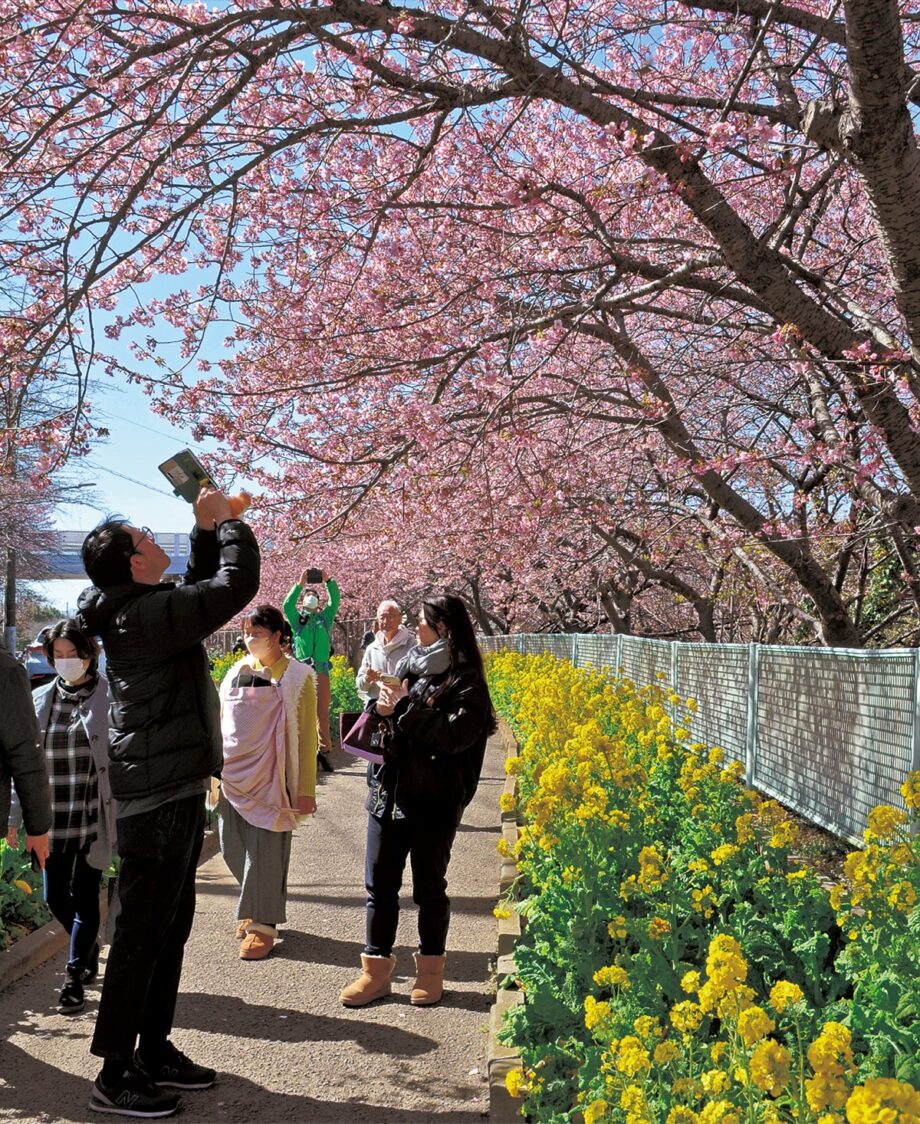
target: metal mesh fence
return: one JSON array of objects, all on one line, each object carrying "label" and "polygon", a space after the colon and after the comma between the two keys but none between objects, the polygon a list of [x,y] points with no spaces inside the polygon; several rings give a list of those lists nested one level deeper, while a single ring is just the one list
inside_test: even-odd
[{"label": "metal mesh fence", "polygon": [[[673,643],[626,636],[557,634],[486,638],[483,650],[506,648],[533,653],[548,651],[579,666],[620,668],[638,686],[660,683],[682,698],[695,698],[698,710],[689,723],[693,740],[725,748],[727,759],[745,762],[748,782],[807,818],[851,842],[861,842],[869,811],[878,804],[904,805],[899,789],[909,771],[920,768],[920,715],[918,705],[919,652],[909,649],[877,651]],[[686,711],[678,704],[674,714],[685,724]]]},{"label": "metal mesh fence", "polygon": [[753,783],[813,820],[849,837],[860,836],[870,809],[880,803],[902,804],[899,788],[911,766],[914,725],[914,657],[912,651],[875,653],[787,648],[761,648],[758,655],[757,698]]},{"label": "metal mesh fence", "polygon": [[694,698],[699,705],[689,724],[693,739],[711,746],[718,745],[725,749],[727,760],[745,761],[747,738],[749,671],[749,645],[729,645],[677,644],[676,649],[676,677],[675,690],[685,698]]}]

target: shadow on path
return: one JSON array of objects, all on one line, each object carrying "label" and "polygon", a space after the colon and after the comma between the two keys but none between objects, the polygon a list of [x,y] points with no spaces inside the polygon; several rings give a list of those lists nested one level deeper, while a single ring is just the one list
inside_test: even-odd
[{"label": "shadow on path", "polygon": [[268,1005],[248,1003],[242,999],[223,995],[203,996],[197,993],[180,993],[174,1026],[217,1034],[277,1042],[340,1042],[349,1040],[370,1052],[392,1054],[404,1057],[416,1056],[435,1050],[440,1044],[433,1039],[401,1028],[345,1018],[336,1018]]}]

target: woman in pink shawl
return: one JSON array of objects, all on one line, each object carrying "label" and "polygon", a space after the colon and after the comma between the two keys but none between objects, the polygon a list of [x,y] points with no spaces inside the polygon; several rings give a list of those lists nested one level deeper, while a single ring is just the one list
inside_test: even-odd
[{"label": "woman in pink shawl", "polygon": [[286,921],[287,880],[292,832],[301,817],[316,812],[316,759],[318,738],[315,675],[311,668],[285,655],[282,645],[287,626],[279,609],[261,604],[243,620],[243,638],[248,652],[226,675],[220,688],[223,761],[219,807],[219,831],[222,854],[228,867],[242,886],[237,913],[241,960],[262,960],[269,954],[278,935],[277,925]]}]

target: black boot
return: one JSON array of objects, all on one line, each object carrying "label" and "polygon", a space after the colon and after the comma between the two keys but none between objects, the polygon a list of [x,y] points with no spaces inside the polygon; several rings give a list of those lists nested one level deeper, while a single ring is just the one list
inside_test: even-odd
[{"label": "black boot", "polygon": [[317,762],[324,771],[330,773],[334,771],[334,768],[329,760],[327,752],[322,751],[317,752]]},{"label": "black boot", "polygon": [[84,984],[91,984],[95,982],[98,976],[100,948],[98,940],[94,944],[86,960],[86,962],[81,972],[81,979]]},{"label": "black boot", "polygon": [[57,1007],[58,1013],[69,1014],[74,1014],[83,1010],[85,1004],[83,984],[81,978],[81,968],[68,964],[66,970],[66,979],[60,993]]}]

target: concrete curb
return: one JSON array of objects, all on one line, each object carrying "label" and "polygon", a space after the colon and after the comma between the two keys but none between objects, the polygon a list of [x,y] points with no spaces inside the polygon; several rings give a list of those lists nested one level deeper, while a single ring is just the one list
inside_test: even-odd
[{"label": "concrete curb", "polygon": [[[7,950],[0,954],[0,990],[6,988],[66,949],[68,944],[69,935],[59,923],[52,921],[17,941]],[[206,832],[198,866],[212,858],[219,848],[217,828]],[[104,887],[100,896],[101,917],[100,932],[104,934],[108,908],[108,892]]]},{"label": "concrete curb", "polygon": [[[523,993],[515,986],[514,945],[521,933],[521,918],[513,911],[511,917],[498,919],[497,948],[497,986],[496,1001],[490,1009],[487,1067],[489,1092],[489,1120],[495,1124],[510,1124],[521,1120],[521,1100],[511,1097],[506,1086],[506,1079],[509,1073],[522,1068],[521,1060],[516,1050],[501,1043],[498,1039],[506,1012],[524,1001]],[[511,858],[504,858],[501,865],[499,879],[499,896],[504,896],[520,876],[516,864]],[[517,814],[513,810],[501,813],[502,836],[508,847],[513,848],[518,838]],[[518,747],[512,731],[503,719],[498,725],[508,758],[517,755]],[[514,796],[516,792],[516,777],[510,773],[506,778],[502,793]]]}]

